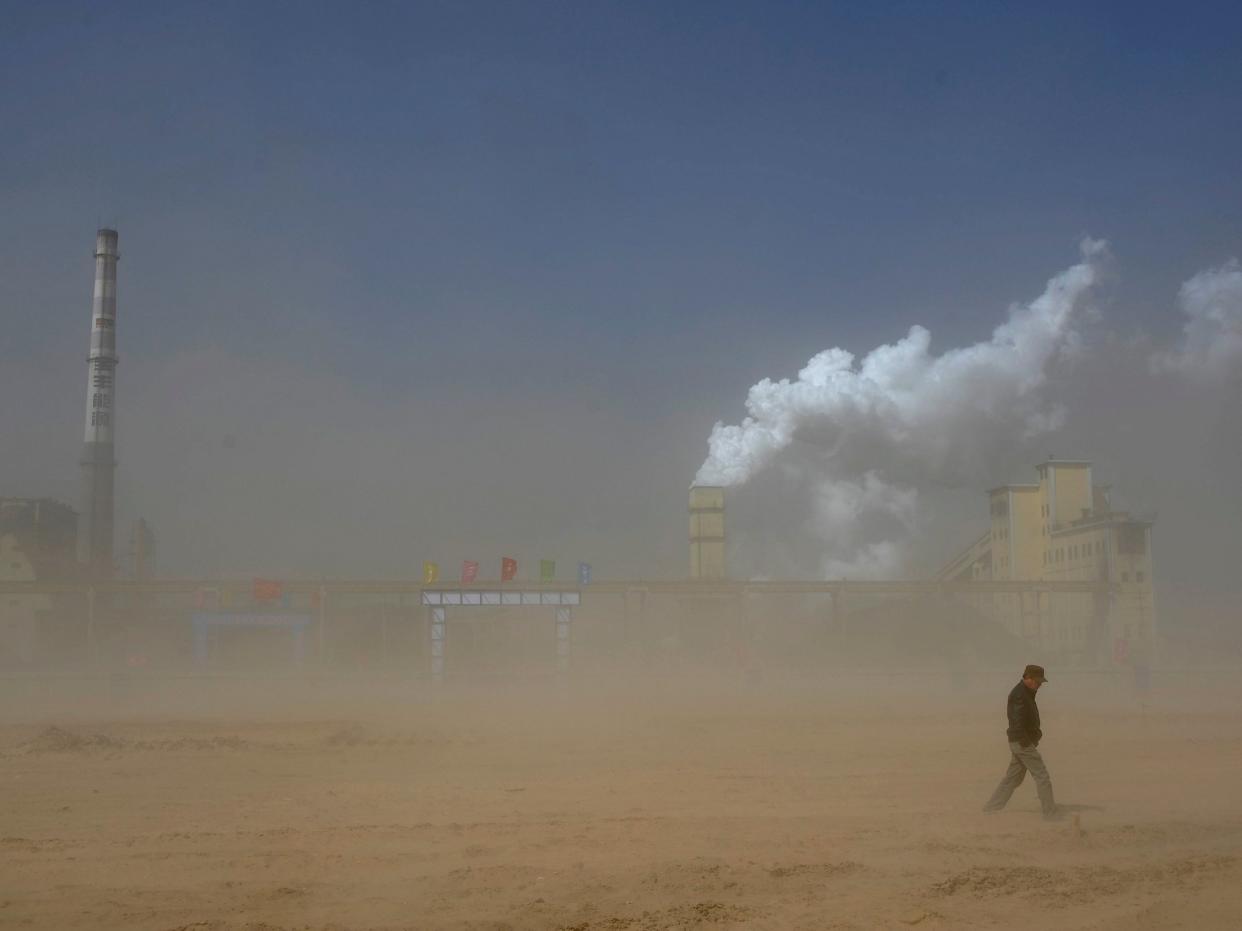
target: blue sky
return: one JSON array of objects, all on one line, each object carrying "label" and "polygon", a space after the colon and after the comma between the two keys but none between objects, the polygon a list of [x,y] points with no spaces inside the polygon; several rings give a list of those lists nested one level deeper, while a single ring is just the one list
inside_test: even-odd
[{"label": "blue sky", "polygon": [[[620,569],[653,572],[681,559],[685,493],[715,419],[738,420],[747,387],[761,377],[792,375],[813,352],[837,344],[859,352],[925,324],[937,350],[986,337],[1012,301],[1036,296],[1049,276],[1073,262],[1083,233],[1110,239],[1120,272],[1109,298],[1119,333],[1175,339],[1179,283],[1242,252],[1242,121],[1237,120],[1242,14],[1228,4],[837,4],[755,3],[33,4],[4,2],[0,44],[0,308],[17,379],[34,400],[0,416],[0,428],[25,442],[0,477],[16,492],[72,494],[94,227],[113,223],[121,229],[122,403],[128,370],[132,414],[121,426],[129,511],[154,513],[171,559],[189,569],[212,559],[184,541],[187,529],[155,467],[171,422],[242,435],[292,421],[328,440],[345,427],[305,413],[327,391],[340,418],[355,409],[411,412],[397,431],[445,447],[497,429],[515,458],[505,477],[453,484],[458,460],[446,453],[420,479],[440,500],[477,501],[481,481],[496,493],[454,549],[517,546],[532,516],[494,501],[525,496],[549,516],[546,549],[604,548]],[[453,536],[451,519],[420,508],[392,519],[384,552],[406,539]],[[266,541],[236,557],[296,570],[334,558],[323,552],[281,563],[279,533],[247,535]],[[217,365],[261,396],[222,401]],[[271,482],[291,464],[255,452],[254,475]],[[589,544],[568,526],[586,509],[601,527]],[[605,479],[628,504],[589,511]]]}]

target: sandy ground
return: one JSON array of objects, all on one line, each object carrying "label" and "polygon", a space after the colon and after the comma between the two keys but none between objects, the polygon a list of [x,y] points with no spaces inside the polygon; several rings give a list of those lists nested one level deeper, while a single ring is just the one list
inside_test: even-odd
[{"label": "sandy ground", "polygon": [[283,701],[261,710],[252,698],[205,710],[143,694],[49,710],[7,704],[0,728],[0,926],[60,929],[684,929],[971,928],[1234,929],[1242,927],[1242,707],[1232,694],[1214,712],[1169,702],[1146,713],[1052,684],[1040,695],[1048,736],[1043,747],[1059,797],[1075,815],[1062,823],[1043,822],[1029,780],[1000,815],[978,811],[1007,764],[1002,711],[1007,678],[981,693],[945,698],[909,679],[856,691],[686,688],[532,696],[506,691],[361,703],[342,715],[339,701]]}]

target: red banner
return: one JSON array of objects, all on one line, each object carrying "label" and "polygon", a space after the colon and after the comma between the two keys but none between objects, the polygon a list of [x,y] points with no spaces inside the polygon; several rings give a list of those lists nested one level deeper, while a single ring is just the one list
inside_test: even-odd
[{"label": "red banner", "polygon": [[281,600],[283,593],[283,585],[280,581],[255,578],[253,582],[253,599],[257,602],[269,602]]},{"label": "red banner", "polygon": [[461,578],[461,582],[467,584],[475,582],[478,574],[479,565],[477,561],[469,560],[464,560],[462,564]]},{"label": "red banner", "polygon": [[518,564],[516,560],[508,557],[502,557],[501,581],[512,581],[516,576]]}]

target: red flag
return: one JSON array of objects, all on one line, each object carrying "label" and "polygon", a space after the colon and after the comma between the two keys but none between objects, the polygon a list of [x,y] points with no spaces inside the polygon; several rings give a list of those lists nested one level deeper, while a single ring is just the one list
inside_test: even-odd
[{"label": "red flag", "polygon": [[461,578],[461,582],[467,584],[475,582],[477,577],[479,566],[478,561],[468,560],[464,560],[462,564]]},{"label": "red flag", "polygon": [[268,602],[280,600],[283,594],[283,585],[280,581],[255,578],[253,582],[253,599],[257,602]]},{"label": "red flag", "polygon": [[515,578],[517,571],[517,560],[507,557],[502,557],[501,581],[510,581]]}]

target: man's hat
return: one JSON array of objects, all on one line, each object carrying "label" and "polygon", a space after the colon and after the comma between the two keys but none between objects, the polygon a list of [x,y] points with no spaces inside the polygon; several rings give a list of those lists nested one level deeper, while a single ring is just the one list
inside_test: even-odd
[{"label": "man's hat", "polygon": [[1034,678],[1043,681],[1048,681],[1043,667],[1038,665],[1030,664],[1025,667],[1023,678]]}]

